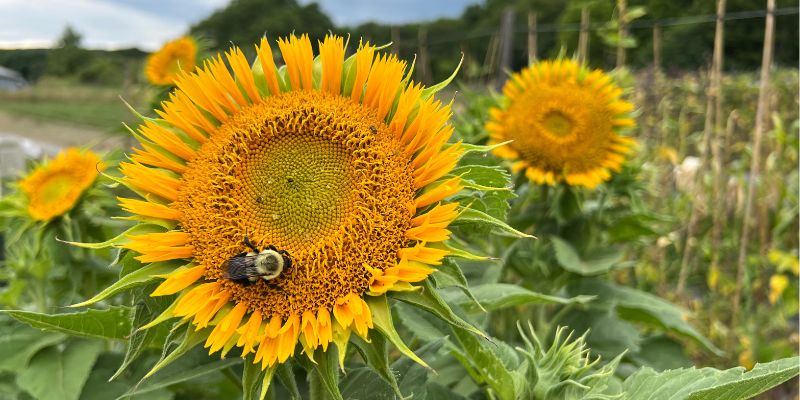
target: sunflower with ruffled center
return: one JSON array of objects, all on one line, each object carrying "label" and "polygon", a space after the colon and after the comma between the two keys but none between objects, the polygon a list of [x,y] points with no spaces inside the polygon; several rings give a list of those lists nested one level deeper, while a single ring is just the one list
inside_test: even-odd
[{"label": "sunflower with ruffled center", "polygon": [[48,221],[64,214],[73,208],[86,190],[96,179],[103,166],[99,157],[91,151],[74,148],[70,148],[61,152],[54,158],[39,165],[25,177],[19,181],[19,187],[26,197],[27,201],[27,210],[31,219],[37,221]]},{"label": "sunflower with ruffled center", "polygon": [[165,86],[174,85],[181,71],[191,71],[195,69],[198,50],[198,43],[193,37],[185,36],[166,43],[160,49],[148,56],[145,68],[145,74],[149,82],[155,85]]},{"label": "sunflower with ruffled center", "polygon": [[[450,106],[432,98],[435,91],[410,81],[406,63],[393,55],[379,54],[371,44],[363,44],[346,60],[344,38],[329,35],[320,43],[317,57],[307,36],[292,36],[277,41],[285,66],[277,68],[267,39],[256,46],[257,59],[251,67],[241,50],[233,47],[224,58],[217,56],[195,71],[180,73],[176,89],[157,112],[161,119],[147,119],[134,134],[142,146],[120,167],[121,181],[141,198],[120,198],[121,206],[142,222],[113,243],[135,252],[149,270],[168,270],[152,296],[178,295],[171,307],[144,329],[175,317],[209,331],[204,343],[210,354],[241,348],[241,354],[266,369],[294,356],[298,342],[308,356],[335,343],[342,358],[352,332],[366,339],[374,326],[382,333],[394,332],[385,297],[386,292],[420,290],[413,284],[425,280],[451,251],[449,225],[464,212],[451,197],[464,189],[460,176],[449,175],[465,150],[459,143],[448,143],[453,131]],[[252,279],[233,279],[230,263],[268,248],[283,253],[287,259],[283,269],[267,278],[253,272]],[[393,341],[405,354],[414,357],[406,347]],[[174,259],[186,264],[174,270]]]},{"label": "sunflower with ruffled center", "polygon": [[611,81],[610,77],[598,69],[592,71],[572,60],[562,59],[536,63],[513,75],[503,88],[505,106],[491,109],[486,128],[490,134],[490,144],[508,143],[493,150],[494,154],[511,161],[513,172],[523,171],[528,179],[537,184],[553,185],[565,181],[568,185],[592,188],[611,178],[611,172],[618,172],[635,142],[632,138],[620,134],[621,129],[636,126],[630,114],[634,106],[621,98],[623,91]]}]

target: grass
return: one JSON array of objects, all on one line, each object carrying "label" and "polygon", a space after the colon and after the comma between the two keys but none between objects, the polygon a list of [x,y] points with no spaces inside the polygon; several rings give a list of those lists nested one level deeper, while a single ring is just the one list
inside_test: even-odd
[{"label": "grass", "polygon": [[[67,122],[72,124],[95,128],[107,131],[121,131],[121,122],[135,122],[136,118],[127,108],[119,96],[124,90],[117,88],[81,85],[70,81],[51,79],[43,79],[30,88],[16,92],[0,92],[0,112],[6,112],[15,115],[31,117],[45,121]],[[128,88],[123,97],[137,109],[143,110],[146,106],[147,90],[140,87]]]}]

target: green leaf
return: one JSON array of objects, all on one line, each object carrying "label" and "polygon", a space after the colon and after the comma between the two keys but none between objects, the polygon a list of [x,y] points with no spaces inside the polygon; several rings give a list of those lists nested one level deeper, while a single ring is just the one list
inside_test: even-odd
[{"label": "green leaf", "polygon": [[372,369],[367,367],[351,369],[341,382],[341,389],[343,397],[347,399],[393,400],[397,399],[396,395],[386,382]]},{"label": "green leaf", "polygon": [[422,282],[422,290],[412,291],[396,292],[392,293],[392,297],[425,310],[433,314],[447,322],[454,327],[459,329],[464,330],[485,338],[486,334],[454,313],[448,304],[442,298],[428,280]]},{"label": "green leaf", "polygon": [[65,340],[68,336],[58,333],[51,333],[38,331],[27,326],[15,324],[11,326],[4,326],[3,332],[0,332],[0,371],[18,372],[26,368],[32,357],[42,349],[59,343]]},{"label": "green leaf", "polygon": [[56,347],[50,347],[40,352],[32,359],[28,368],[20,371],[17,377],[17,384],[37,399],[44,400],[77,400],[95,362],[103,347],[103,343],[96,341],[79,340],[71,343],[62,350]]},{"label": "green leaf", "polygon": [[551,239],[555,252],[556,259],[561,266],[568,271],[584,276],[596,275],[606,272],[619,265],[623,257],[623,252],[612,249],[603,252],[590,259],[585,260],[581,258],[577,251],[573,248],[571,244],[557,237],[553,236]]},{"label": "green leaf", "polygon": [[313,363],[314,369],[323,383],[328,394],[335,400],[344,400],[339,390],[337,366],[337,353],[332,346],[328,351],[324,351],[320,348],[314,351],[314,357],[315,363]]},{"label": "green leaf", "polygon": [[1,310],[0,312],[7,314],[19,321],[41,330],[60,332],[76,336],[110,339],[125,339],[131,328],[132,307],[114,306],[104,310],[88,310],[83,312],[64,314],[45,314],[27,311],[9,310]]},{"label": "green leaf", "polygon": [[496,234],[513,237],[522,238],[534,238],[534,236],[523,233],[513,228],[504,222],[483,212],[476,210],[462,207],[459,215],[451,224],[451,226],[457,226],[469,224],[485,225],[491,227]]},{"label": "green leaf", "polygon": [[[121,357],[118,353],[102,352],[94,365],[90,374],[83,387],[80,400],[106,400],[115,399],[127,392],[135,383],[128,380],[123,379],[115,381],[109,381],[109,377],[111,377],[119,364]],[[130,400],[173,400],[175,393],[167,389],[161,389],[161,390],[150,392],[142,396],[134,397]]]},{"label": "green leaf", "polygon": [[643,323],[687,337],[694,340],[716,354],[721,355],[722,351],[696,330],[687,322],[689,312],[657,296],[635,289],[621,286],[598,279],[584,279],[571,285],[567,289],[570,293],[596,296],[599,302],[615,307],[620,317],[626,320]]},{"label": "green leaf", "polygon": [[793,357],[762,364],[758,364],[749,372],[741,367],[734,368],[723,371],[711,368],[697,369],[693,368],[670,370],[658,373],[649,368],[644,368],[627,378],[623,385],[627,400],[680,400],[684,399],[693,400],[732,400],[749,399],[770,389],[798,375],[800,364],[800,358]]},{"label": "green leaf", "polygon": [[352,344],[356,346],[362,354],[368,366],[374,369],[394,391],[397,396],[403,397],[395,376],[390,367],[387,350],[387,345],[384,336],[373,331],[369,335],[369,343],[356,335],[353,335],[350,340]]},{"label": "green leaf", "polygon": [[212,358],[209,356],[204,348],[197,348],[190,352],[185,351],[179,355],[184,356],[176,363],[166,366],[177,359],[177,357],[169,362],[165,363],[154,369],[157,373],[152,370],[141,381],[125,394],[118,398],[123,399],[132,396],[147,393],[165,388],[171,385],[207,375],[238,364],[242,362],[241,358],[236,358],[220,360]]},{"label": "green leaf", "polygon": [[117,378],[120,374],[124,372],[129,365],[140,356],[142,352],[150,346],[162,347],[168,336],[170,327],[166,324],[160,325],[154,329],[140,330],[137,327],[142,325],[151,320],[153,316],[163,311],[171,302],[170,298],[159,297],[155,298],[151,297],[146,297],[136,305],[132,322],[131,331],[125,355],[123,360],[110,380]]},{"label": "green leaf", "polygon": [[458,359],[467,367],[471,374],[478,384],[487,384],[498,398],[502,400],[513,400],[517,398],[516,394],[519,390],[514,383],[521,380],[511,375],[519,372],[512,372],[495,353],[493,348],[488,345],[488,341],[480,339],[471,334],[458,329],[452,329],[461,346],[463,353],[459,353]]},{"label": "green leaf", "polygon": [[414,306],[403,303],[397,303],[395,307],[397,315],[403,326],[409,330],[414,337],[426,342],[434,341],[445,336],[448,329],[448,325],[440,319],[432,314],[421,310]]},{"label": "green leaf", "polygon": [[[586,303],[592,300],[594,296],[578,296],[569,298],[547,295],[531,291],[516,285],[499,283],[491,283],[472,287],[471,291],[474,296],[486,310],[492,311],[509,307],[526,304],[569,304],[576,303],[581,304]],[[468,310],[474,311],[478,310],[467,297],[457,292],[449,292],[446,297],[448,302],[456,304]]]},{"label": "green leaf", "polygon": [[75,308],[88,306],[108,298],[116,294],[145,284],[156,279],[156,275],[162,275],[175,270],[182,262],[176,261],[161,262],[153,263],[143,267],[120,278],[111,285],[90,299],[80,303],[69,306]]},{"label": "green leaf", "polygon": [[386,295],[382,296],[367,296],[365,300],[370,309],[372,315],[374,327],[380,332],[403,354],[426,368],[430,368],[427,364],[412,351],[408,347],[402,340],[396,330],[392,322],[391,311],[388,305]]},{"label": "green leaf", "polygon": [[[391,367],[399,377],[399,385],[407,398],[427,399],[427,384],[431,376],[431,371],[426,369],[406,358],[401,358],[393,363]],[[439,350],[448,340],[444,337],[440,337],[436,340],[426,344],[417,350],[418,354],[427,356],[434,357]],[[400,398],[405,397],[400,394]]]}]

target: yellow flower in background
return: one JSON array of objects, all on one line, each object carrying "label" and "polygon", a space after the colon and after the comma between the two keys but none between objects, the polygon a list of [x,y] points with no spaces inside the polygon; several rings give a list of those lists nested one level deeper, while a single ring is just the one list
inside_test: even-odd
[{"label": "yellow flower in background", "polygon": [[[438,243],[449,239],[448,225],[458,216],[458,204],[442,201],[463,189],[459,178],[445,178],[461,157],[460,145],[447,145],[454,128],[447,123],[452,111],[408,80],[406,63],[391,55],[377,55],[375,47],[365,43],[346,62],[343,38],[329,35],[320,45],[317,60],[307,35],[277,41],[287,69],[278,71],[266,38],[256,48],[258,59],[251,68],[240,49],[234,47],[225,55],[231,71],[219,55],[199,70],[179,75],[177,89],[164,104],[158,120],[148,120],[138,129],[141,147],[121,169],[125,184],[141,195],[142,199],[121,198],[121,206],[142,221],[160,221],[173,229],[130,236],[124,247],[142,254],[136,258],[147,264],[183,258],[187,264],[171,272],[152,295],[159,296],[180,293],[168,316],[190,319],[197,329],[214,326],[205,343],[211,353],[242,347],[243,356],[254,352],[254,362],[265,368],[293,357],[298,341],[309,358],[318,346],[326,351],[331,341],[344,348],[352,331],[365,339],[373,325],[372,300],[391,290],[407,290],[433,272],[448,251]],[[247,236],[259,250],[272,246],[286,254],[283,271],[274,279],[238,282],[231,279],[228,260],[250,251],[244,241]]]},{"label": "yellow flower in background", "polygon": [[775,304],[781,297],[789,284],[789,280],[787,276],[782,274],[777,274],[771,276],[769,284],[770,292],[768,296],[771,304]]},{"label": "yellow flower in background", "polygon": [[145,69],[145,73],[148,80],[155,85],[173,85],[178,77],[181,71],[191,72],[195,68],[198,49],[198,44],[193,38],[186,36],[169,42],[157,51],[151,54],[147,59]]},{"label": "yellow flower in background", "polygon": [[778,272],[790,272],[796,276],[800,275],[800,260],[795,252],[785,252],[778,249],[771,249],[768,253],[768,259],[770,263],[776,267]]},{"label": "yellow flower in background", "polygon": [[507,105],[492,109],[486,127],[490,134],[490,145],[512,141],[493,150],[496,155],[513,161],[512,168],[515,172],[522,171],[533,183],[553,185],[559,182],[593,188],[611,177],[611,171],[619,171],[625,155],[630,152],[635,140],[618,134],[619,129],[634,126],[635,122],[628,114],[634,109],[632,104],[621,99],[622,90],[613,83],[610,77],[600,70],[590,71],[573,60],[541,61],[513,75],[502,89]]},{"label": "yellow flower in background", "polygon": [[69,211],[78,201],[85,190],[93,183],[103,166],[99,157],[90,151],[84,151],[74,148],[70,148],[61,152],[53,159],[45,162],[36,168],[20,181],[20,186],[28,200],[28,212],[33,220],[48,221]]}]

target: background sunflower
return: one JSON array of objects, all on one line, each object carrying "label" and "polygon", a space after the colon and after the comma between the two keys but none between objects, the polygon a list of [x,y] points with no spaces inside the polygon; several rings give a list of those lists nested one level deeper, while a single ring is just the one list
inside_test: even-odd
[{"label": "background sunflower", "polygon": [[621,99],[622,90],[613,83],[610,77],[599,70],[590,71],[578,63],[567,58],[553,61],[543,61],[532,65],[513,75],[503,87],[503,106],[490,110],[491,119],[485,124],[493,144],[511,142],[492,150],[497,155],[512,161],[514,171],[522,171],[533,183],[553,185],[559,182],[593,188],[610,178],[612,170],[618,172],[634,141],[618,133],[620,129],[634,126],[635,122],[629,115],[634,105]]}]

